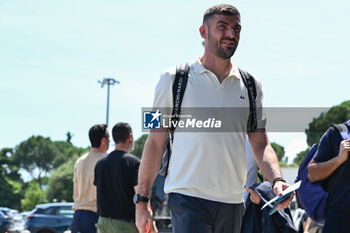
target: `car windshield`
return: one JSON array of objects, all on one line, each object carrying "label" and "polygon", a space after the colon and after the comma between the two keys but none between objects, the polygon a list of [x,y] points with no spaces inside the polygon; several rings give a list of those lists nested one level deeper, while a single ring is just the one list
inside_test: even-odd
[{"label": "car windshield", "polygon": [[10,210],[4,209],[2,209],[0,210],[5,216],[12,217],[12,212],[11,214]]},{"label": "car windshield", "polygon": [[4,213],[0,210],[0,217],[4,217],[2,218],[6,217]]}]

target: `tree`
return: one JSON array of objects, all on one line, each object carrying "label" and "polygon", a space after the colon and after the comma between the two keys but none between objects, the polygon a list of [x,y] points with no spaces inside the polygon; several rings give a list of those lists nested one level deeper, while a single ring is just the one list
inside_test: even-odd
[{"label": "tree", "polygon": [[144,134],[136,140],[134,146],[133,154],[134,154],[141,159],[144,146],[146,139],[147,141],[148,135],[149,134]]},{"label": "tree", "polygon": [[[14,161],[20,165],[20,167],[24,169],[30,173],[33,178],[37,178],[40,188],[42,184],[41,178],[44,174],[50,172],[53,167],[54,160],[58,152],[54,144],[49,137],[45,138],[41,136],[33,136],[16,146],[13,156]],[[35,171],[39,171],[37,177],[34,176]]]},{"label": "tree", "polygon": [[19,209],[20,207],[20,201],[22,197],[21,193],[22,185],[22,181],[18,172],[19,169],[13,164],[11,156],[13,152],[11,148],[5,148],[0,151],[0,206],[6,206],[10,208]]},{"label": "tree", "polygon": [[278,158],[278,161],[283,163],[287,163],[288,162],[288,158],[287,157],[283,157],[285,156],[285,152],[284,147],[274,142],[272,142],[271,145],[274,150],[275,151]]},{"label": "tree", "polygon": [[67,139],[65,140],[70,143],[71,143],[71,140],[74,135],[72,134],[70,134],[72,133],[68,131],[66,134]]},{"label": "tree", "polygon": [[45,203],[46,201],[45,194],[43,190],[40,187],[39,183],[34,180],[27,185],[29,185],[27,189],[26,190],[24,199],[21,200],[21,204],[22,210],[26,211],[30,211],[31,210],[38,204]]},{"label": "tree", "polygon": [[74,156],[70,158],[71,159],[67,161],[58,167],[52,174],[50,178],[47,190],[46,196],[47,200],[51,202],[55,199],[59,201],[65,200],[66,201],[74,201],[72,200],[73,192],[73,183],[74,165],[76,161],[79,157],[76,153]]},{"label": "tree", "polygon": [[309,148],[304,151],[299,152],[293,162],[299,165],[301,164],[312,145],[319,142],[321,138],[324,133],[331,125],[341,123],[346,121],[350,119],[350,101],[346,101],[331,108],[326,112],[322,113],[317,117],[312,120],[309,124],[309,128],[305,130],[307,137],[307,143]]},{"label": "tree", "polygon": [[344,122],[350,119],[350,101],[346,101],[337,106],[332,107],[329,111],[323,113],[318,117],[313,119],[311,123],[309,123],[309,128],[305,130],[305,132],[307,136],[307,144],[311,147],[314,143],[318,143],[323,134],[331,125]]},{"label": "tree", "polygon": [[77,155],[79,156],[83,154],[87,149],[86,148],[82,148],[76,147],[69,142],[65,141],[55,141],[54,144],[57,149],[57,153],[54,159],[53,164],[53,168],[55,169],[59,167],[61,165],[69,160],[73,157]]},{"label": "tree", "polygon": [[299,166],[304,160],[307,153],[310,149],[310,148],[307,149],[298,153],[294,159],[293,162]]},{"label": "tree", "polygon": [[54,168],[56,168],[52,174],[49,181],[47,190],[46,195],[47,200],[52,201],[55,199],[61,201],[63,200],[68,201],[72,201],[73,189],[73,183],[74,165],[77,159],[82,155],[88,152],[89,148],[81,148],[73,146],[70,142],[62,141],[55,141],[54,143],[58,150],[58,153],[55,159],[54,164]]}]

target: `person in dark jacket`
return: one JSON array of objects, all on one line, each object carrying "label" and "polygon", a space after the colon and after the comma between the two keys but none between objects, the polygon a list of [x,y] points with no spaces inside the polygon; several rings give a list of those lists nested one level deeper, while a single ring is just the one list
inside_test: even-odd
[{"label": "person in dark jacket", "polygon": [[245,204],[246,206],[246,210],[244,215],[242,224],[241,233],[260,233],[264,232],[273,233],[296,233],[297,231],[294,225],[291,214],[290,209],[288,208],[280,210],[269,216],[269,212],[272,208],[272,205],[265,208],[261,210],[262,206],[271,199],[275,197],[271,184],[268,182],[262,182],[264,183],[251,185],[247,190],[250,194]]},{"label": "person in dark jacket", "polygon": [[[323,230],[324,233],[341,233],[350,228],[350,197],[349,193],[350,189],[350,162],[349,158],[350,148],[350,139],[344,140],[344,139],[335,127],[330,127],[323,135],[320,140],[318,148],[313,158],[308,167],[309,174],[308,177],[311,182],[325,181],[325,187],[329,195],[327,200],[325,224]],[[345,124],[347,135],[343,137],[350,138],[349,131],[350,133],[350,118]],[[343,172],[341,172],[340,168],[344,168]],[[332,189],[329,188],[332,183]]]}]

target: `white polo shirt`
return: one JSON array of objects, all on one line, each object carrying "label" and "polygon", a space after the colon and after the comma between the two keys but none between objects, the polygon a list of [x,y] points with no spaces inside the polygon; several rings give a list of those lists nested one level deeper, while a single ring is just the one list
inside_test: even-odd
[{"label": "white polo shirt", "polygon": [[[243,200],[242,196],[243,190],[246,180],[246,158],[245,151],[246,131],[236,132],[177,132],[175,129],[173,147],[168,173],[165,183],[164,191],[167,193],[173,192],[220,202],[229,203],[241,203]],[[233,67],[227,78],[220,84],[215,74],[205,68],[198,58],[190,64],[190,71],[186,88],[182,104],[182,108],[243,108],[245,111],[240,119],[235,120],[235,124],[241,125],[242,129],[246,129],[249,112],[249,99],[247,90],[241,78],[239,71],[237,67]],[[175,67],[162,73],[158,84],[155,91],[154,108],[173,108],[173,96],[172,87],[176,71]],[[257,99],[256,97],[257,109],[262,109],[262,94],[260,81],[256,80]],[[266,121],[263,112],[257,112],[258,128],[265,128]]]}]

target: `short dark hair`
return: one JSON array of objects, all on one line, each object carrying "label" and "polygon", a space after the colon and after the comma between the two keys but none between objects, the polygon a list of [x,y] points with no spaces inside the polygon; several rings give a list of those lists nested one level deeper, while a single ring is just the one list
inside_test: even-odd
[{"label": "short dark hair", "polygon": [[132,130],[131,126],[127,123],[123,122],[119,122],[113,127],[112,132],[113,139],[116,144],[121,143],[125,143],[127,140],[129,136],[132,132]]},{"label": "short dark hair", "polygon": [[240,17],[240,14],[237,8],[231,5],[227,4],[220,4],[211,7],[205,11],[203,18],[203,24],[208,22],[208,20],[216,14],[219,15],[231,15],[235,16],[236,15]]},{"label": "short dark hair", "polygon": [[95,148],[99,148],[101,144],[101,141],[103,137],[107,138],[108,137],[107,132],[107,125],[105,124],[96,124],[92,126],[89,131],[89,137],[91,144],[92,147]]}]

